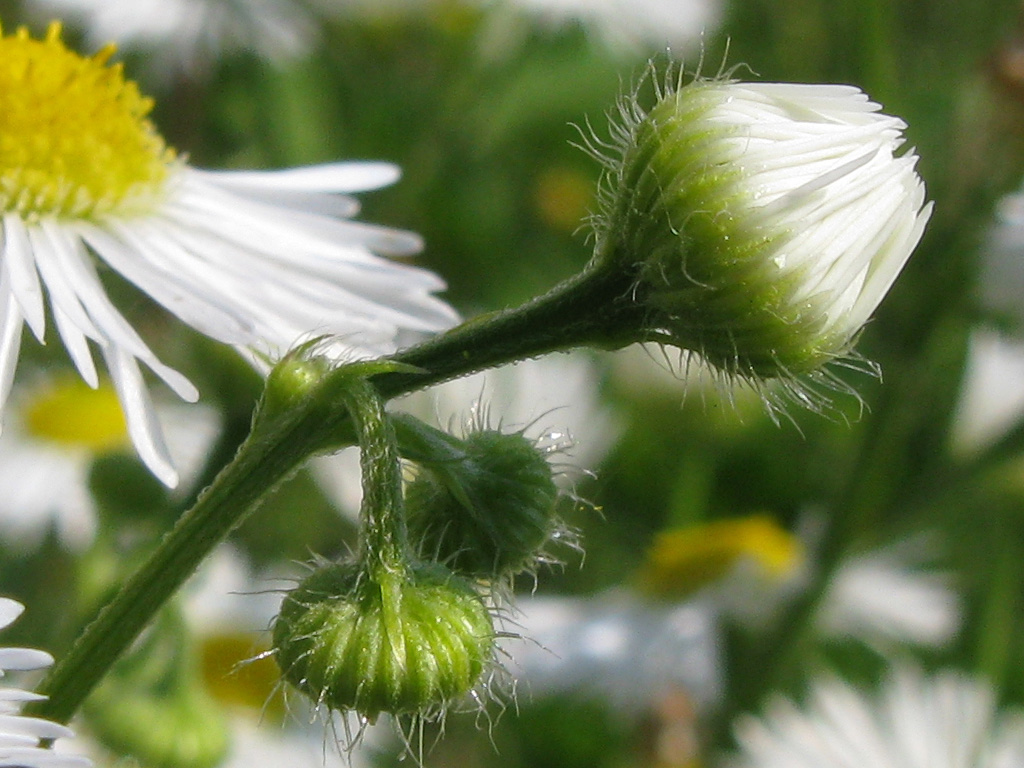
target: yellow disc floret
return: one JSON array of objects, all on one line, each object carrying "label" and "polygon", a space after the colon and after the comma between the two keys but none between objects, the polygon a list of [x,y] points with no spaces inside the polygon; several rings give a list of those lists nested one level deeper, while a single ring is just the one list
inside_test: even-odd
[{"label": "yellow disc floret", "polygon": [[670,599],[683,599],[705,586],[725,576],[744,559],[753,561],[768,578],[780,580],[794,573],[802,560],[803,550],[801,542],[767,515],[753,515],[735,519],[724,519],[689,527],[664,531],[659,534],[649,551],[639,575],[639,585],[647,594]]},{"label": "yellow disc floret", "polygon": [[135,83],[124,79],[121,65],[107,63],[115,50],[109,45],[91,57],[80,56],[63,45],[60,23],[53,22],[42,41],[30,38],[25,27],[0,40],[0,213],[14,212],[29,222],[49,215],[64,218],[94,218],[113,212],[124,214],[147,210],[161,190],[174,155],[146,117],[152,108],[152,100],[142,96]]},{"label": "yellow disc floret", "polygon": [[25,429],[32,437],[69,448],[85,448],[95,452],[114,450],[128,445],[128,436],[123,412],[113,387],[102,385],[94,390],[78,379],[68,378],[43,389],[27,406],[24,413]]}]

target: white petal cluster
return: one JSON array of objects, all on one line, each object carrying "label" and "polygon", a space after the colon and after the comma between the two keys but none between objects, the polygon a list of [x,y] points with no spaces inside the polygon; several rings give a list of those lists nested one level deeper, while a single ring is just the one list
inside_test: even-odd
[{"label": "white petal cluster", "polygon": [[318,36],[315,21],[302,2],[294,0],[29,0],[27,11],[47,20],[55,16],[75,22],[84,29],[89,46],[99,47],[113,40],[126,49],[145,51],[152,76],[165,78],[180,71],[193,75],[200,74],[222,54],[245,51],[273,61],[287,60],[307,52]]},{"label": "white petal cluster", "polygon": [[655,106],[645,111],[635,99],[622,105],[624,124],[615,131],[613,146],[621,155],[611,157],[595,142],[594,152],[608,167],[601,214],[596,218],[598,262],[637,271],[635,296],[648,307],[646,335],[637,340],[666,343],[697,353],[727,376],[758,382],[769,378],[791,383],[792,394],[806,400],[797,377],[838,384],[822,370],[829,362],[850,357],[857,334],[894,282],[920,238],[931,211],[912,151],[901,153],[905,125],[853,86],[762,83],[699,79],[684,86],[672,82],[659,89]]},{"label": "white petal cluster", "polygon": [[915,564],[910,542],[854,556],[841,562],[826,591],[817,620],[819,630],[832,637],[857,637],[884,650],[896,643],[907,643],[925,646],[940,647],[952,640],[961,626],[962,614],[959,597],[950,586],[948,574],[924,569]]},{"label": "white petal cluster", "polygon": [[742,170],[739,182],[751,197],[752,225],[779,235],[769,248],[781,278],[797,274],[800,281],[790,300],[795,303],[818,302],[827,316],[826,332],[838,327],[847,338],[862,326],[885,295],[920,238],[933,206],[925,203],[925,187],[914,169],[918,157],[912,152],[897,156],[906,124],[898,118],[882,114],[881,107],[854,86],[771,83],[732,83],[722,86],[716,104],[703,118],[710,124],[724,127],[729,135],[718,149],[714,161],[736,163]]},{"label": "white petal cluster", "polygon": [[148,212],[89,220],[60,220],[49,216],[30,222],[13,213],[3,215],[0,269],[0,405],[5,400],[14,377],[23,325],[27,324],[39,341],[44,340],[47,303],[58,334],[83,379],[94,387],[100,380],[91,350],[100,352],[123,407],[132,439],[144,463],[167,485],[174,486],[178,478],[162,436],[138,363],[143,363],[185,401],[195,401],[199,393],[185,377],[161,362],[110,300],[96,264],[96,257],[197,331],[251,353],[279,356],[299,342],[323,334],[336,340],[324,352],[343,358],[374,356],[392,351],[401,332],[433,332],[454,323],[456,315],[449,306],[430,294],[445,287],[436,274],[376,255],[407,256],[421,248],[417,235],[347,220],[358,208],[350,193],[381,187],[397,179],[398,169],[386,163],[340,163],[274,172],[209,172],[182,165],[172,168],[163,197]]},{"label": "white petal cluster", "polygon": [[803,707],[781,698],[771,702],[761,717],[747,716],[736,724],[735,733],[739,751],[730,768],[1013,768],[1024,764],[1024,716],[1018,712],[999,712],[994,692],[985,682],[953,670],[927,676],[914,666],[898,666],[876,693],[867,693],[838,678],[826,678],[814,684]]},{"label": "white petal cluster", "polygon": [[[22,689],[4,686],[0,688],[0,766],[14,768],[86,768],[93,763],[81,756],[67,754],[40,746],[41,740],[53,740],[72,737],[73,733],[69,728],[50,721],[19,714],[25,703],[41,700],[42,696]],[[53,662],[52,656],[42,651],[23,648],[0,648],[0,677],[9,672],[38,670],[50,666]],[[0,629],[5,628],[16,620],[24,610],[23,604],[9,598],[0,598]]]}]

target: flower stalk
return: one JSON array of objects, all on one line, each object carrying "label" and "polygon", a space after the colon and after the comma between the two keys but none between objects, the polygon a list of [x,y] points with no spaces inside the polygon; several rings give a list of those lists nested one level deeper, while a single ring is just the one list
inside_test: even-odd
[{"label": "flower stalk", "polygon": [[[39,688],[50,698],[32,705],[34,714],[67,723],[99,681],[209,553],[257,508],[262,500],[310,456],[356,443],[356,437],[345,402],[354,377],[367,375],[385,400],[485,368],[591,343],[606,346],[623,345],[621,317],[631,311],[620,276],[601,268],[588,270],[520,308],[486,315],[381,361],[331,368],[321,360],[299,360],[302,348],[285,359],[272,372],[254,418],[252,430],[233,458],[135,573],[87,627]],[[385,527],[372,520],[370,528],[379,530],[385,550],[392,546]]]}]

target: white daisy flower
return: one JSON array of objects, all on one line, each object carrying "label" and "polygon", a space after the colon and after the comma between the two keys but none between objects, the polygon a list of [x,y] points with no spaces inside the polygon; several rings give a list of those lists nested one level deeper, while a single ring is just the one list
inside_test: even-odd
[{"label": "white daisy flower", "polygon": [[1024,716],[1018,711],[1000,712],[993,689],[983,681],[952,670],[928,676],[915,667],[897,666],[876,693],[868,693],[834,677],[815,682],[803,706],[781,698],[771,702],[760,717],[744,716],[735,726],[738,754],[730,768],[1017,768],[1024,764]]},{"label": "white daisy flower", "polygon": [[[15,768],[83,768],[93,764],[85,757],[62,753],[59,742],[56,749],[42,747],[40,742],[73,737],[74,733],[67,727],[50,721],[20,714],[21,708],[26,703],[40,700],[46,697],[21,689],[4,686],[0,688],[0,765]],[[49,654],[38,650],[22,648],[0,648],[0,677],[12,672],[38,670],[50,666],[54,660]],[[22,604],[12,599],[0,597],[0,629],[6,628],[20,616],[24,609]]]},{"label": "white daisy flower", "polygon": [[125,413],[128,429],[140,457],[165,484],[174,486],[179,478],[171,462],[142,377],[140,361],[186,401],[199,397],[189,380],[159,360],[109,299],[101,278],[104,268],[120,274],[180,319],[213,338],[250,352],[279,355],[310,335],[328,334],[338,340],[326,351],[341,357],[373,356],[392,351],[400,331],[432,332],[454,323],[454,310],[430,294],[445,287],[435,274],[378,257],[410,255],[421,247],[417,235],[345,220],[358,208],[347,194],[384,186],[398,178],[396,167],[382,163],[343,163],[275,172],[209,172],[190,167],[167,148],[146,117],[150,104],[116,66],[109,66],[110,47],[87,59],[65,48],[55,23],[42,41],[32,40],[24,29],[0,39],[0,90],[6,102],[0,113],[0,222],[0,407],[7,398],[17,365],[22,329],[26,323],[39,341],[45,338],[47,304],[61,340],[84,380],[94,387],[100,381],[92,351],[100,351]]},{"label": "white daisy flower", "polygon": [[885,295],[918,242],[931,211],[912,151],[900,152],[905,124],[853,86],[697,80],[682,87],[672,82],[660,88],[656,105],[646,111],[634,99],[621,106],[625,122],[614,131],[615,157],[595,148],[608,170],[601,214],[595,221],[599,264],[616,266],[635,276],[633,294],[646,310],[641,338],[695,351],[728,376],[756,382],[774,378],[789,386],[788,393],[805,402],[808,394],[797,382],[798,377],[835,384],[822,370],[828,363],[849,357],[859,331]]},{"label": "white daisy flower", "polygon": [[97,47],[116,39],[124,48],[145,53],[148,71],[156,77],[164,77],[182,71],[191,76],[202,74],[224,53],[249,52],[275,62],[288,60],[306,53],[318,37],[315,19],[302,2],[295,0],[29,0],[27,10],[37,17],[68,19],[84,29],[87,44]]},{"label": "white daisy flower", "polygon": [[[33,549],[51,527],[65,546],[78,551],[94,541],[98,512],[88,484],[93,461],[107,453],[130,450],[131,444],[116,392],[106,381],[93,390],[79,379],[53,377],[32,386],[15,387],[6,430],[0,438],[0,532],[6,542]],[[204,406],[160,403],[155,410],[165,424],[169,454],[186,480],[196,477],[220,426],[217,412]]]}]

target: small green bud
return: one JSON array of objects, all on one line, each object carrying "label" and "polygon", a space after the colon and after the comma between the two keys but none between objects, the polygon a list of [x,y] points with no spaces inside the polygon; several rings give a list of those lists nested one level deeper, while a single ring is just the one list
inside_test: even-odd
[{"label": "small green bud", "polygon": [[372,578],[359,562],[330,564],[316,570],[287,595],[272,630],[276,657],[285,678],[316,702],[340,710],[353,710],[372,722],[380,712],[430,714],[473,688],[494,654],[494,630],[489,612],[471,585],[438,565],[418,566],[409,571],[385,571]]},{"label": "small green bud", "polygon": [[458,572],[476,577],[497,579],[515,574],[531,567],[559,524],[555,513],[558,494],[551,467],[533,442],[520,433],[505,433],[495,430],[481,430],[468,434],[462,442],[463,458],[426,464],[405,491],[408,528],[411,540],[418,542],[423,555],[445,563]]},{"label": "small green bud", "polygon": [[296,408],[301,402],[314,395],[334,366],[326,358],[314,356],[315,342],[311,342],[295,349],[274,365],[267,377],[262,404],[263,410],[269,415],[275,416]]},{"label": "small green bud", "polygon": [[692,350],[729,375],[790,380],[850,354],[858,332],[888,290],[918,242],[930,213],[913,152],[898,153],[906,126],[853,86],[698,80],[685,86],[669,85],[659,89],[657,103],[647,112],[634,102],[624,105],[625,125],[618,127],[619,157],[602,158],[609,170],[602,214],[597,219],[597,253],[636,276],[632,295],[647,308],[643,338]]}]

